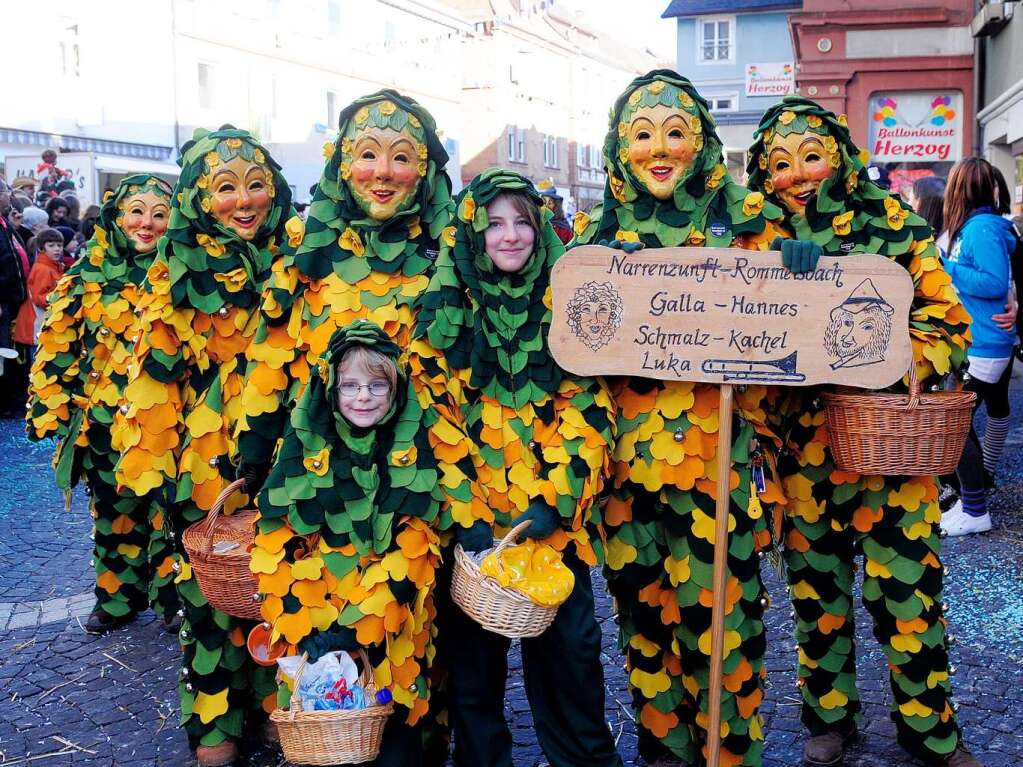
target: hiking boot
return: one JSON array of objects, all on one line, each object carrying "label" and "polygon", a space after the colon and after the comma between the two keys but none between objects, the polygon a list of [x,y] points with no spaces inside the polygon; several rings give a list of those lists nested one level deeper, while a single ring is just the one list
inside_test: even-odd
[{"label": "hiking boot", "polygon": [[85,629],[87,633],[95,635],[101,635],[121,626],[131,622],[136,617],[136,613],[130,612],[123,616],[112,616],[100,607],[96,606],[89,616],[85,625]]},{"label": "hiking boot", "polygon": [[236,742],[230,738],[214,746],[200,746],[195,750],[198,767],[227,767],[235,764],[238,758],[238,748]]},{"label": "hiking boot", "polygon": [[982,767],[982,765],[972,754],[960,740],[956,749],[952,754],[945,762],[946,767]]},{"label": "hiking boot", "polygon": [[805,764],[811,767],[826,767],[837,764],[842,760],[846,743],[853,738],[855,731],[845,734],[833,731],[810,737],[804,747],[804,758]]}]

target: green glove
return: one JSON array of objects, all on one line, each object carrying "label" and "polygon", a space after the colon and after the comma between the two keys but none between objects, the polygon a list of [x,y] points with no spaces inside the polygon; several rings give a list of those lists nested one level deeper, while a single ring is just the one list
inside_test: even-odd
[{"label": "green glove", "polygon": [[516,525],[528,520],[531,524],[521,533],[524,537],[532,539],[543,539],[553,534],[559,525],[560,517],[555,509],[551,508],[543,499],[534,499],[530,504],[525,513],[515,520]]},{"label": "green glove", "polygon": [[470,528],[460,526],[457,528],[455,538],[465,551],[471,553],[478,553],[494,546],[494,537],[491,525],[483,520],[475,520]]},{"label": "green glove", "polygon": [[820,257],[824,254],[821,246],[811,241],[784,239],[776,237],[770,246],[772,250],[781,250],[783,263],[790,271],[797,274],[815,271]]},{"label": "green glove", "polygon": [[613,240],[599,240],[596,244],[602,246],[621,250],[628,254],[633,253],[644,248],[645,244],[638,241],[622,241],[615,239]]}]

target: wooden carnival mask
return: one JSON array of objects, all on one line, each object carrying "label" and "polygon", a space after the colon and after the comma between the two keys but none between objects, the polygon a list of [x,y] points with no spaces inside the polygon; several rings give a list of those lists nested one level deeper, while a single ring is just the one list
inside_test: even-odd
[{"label": "wooden carnival mask", "polygon": [[159,240],[167,230],[170,216],[170,201],[167,193],[150,186],[139,188],[133,188],[119,204],[119,214],[116,222],[118,226],[139,253],[147,253],[156,248]]},{"label": "wooden carnival mask", "polygon": [[766,193],[773,193],[779,202],[791,213],[804,213],[808,203],[817,193],[823,181],[833,177],[837,174],[841,159],[835,139],[824,132],[818,117],[808,124],[804,118],[800,120],[801,125],[788,132],[785,127],[793,122],[785,123],[784,118],[793,113],[785,111],[769,137],[765,135],[766,158],[760,157],[760,166],[768,173],[764,185]]},{"label": "wooden carnival mask", "polygon": [[359,109],[349,124],[341,144],[342,156],[340,167],[341,180],[346,183],[360,208],[372,219],[379,222],[386,221],[410,206],[426,173],[427,148],[421,125],[416,117],[401,109],[388,99]]},{"label": "wooden carnival mask", "polygon": [[227,139],[225,143],[231,155],[230,159],[222,160],[218,152],[209,152],[205,158],[207,171],[199,180],[198,184],[204,191],[202,209],[211,214],[222,226],[233,231],[243,240],[250,241],[255,238],[268,217],[275,193],[271,171],[262,152],[239,139]]}]

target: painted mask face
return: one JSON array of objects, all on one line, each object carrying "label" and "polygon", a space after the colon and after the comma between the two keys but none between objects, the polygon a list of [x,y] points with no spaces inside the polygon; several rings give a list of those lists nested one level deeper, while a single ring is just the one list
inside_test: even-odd
[{"label": "painted mask face", "polygon": [[417,153],[417,142],[408,130],[396,131],[390,128],[370,127],[356,134],[352,146],[351,174],[349,184],[359,206],[375,221],[386,221],[399,212],[417,191],[421,177],[419,171],[420,158]]},{"label": "painted mask face", "polygon": [[825,148],[825,138],[815,133],[793,133],[783,136],[775,134],[768,146],[768,168],[769,180],[775,195],[790,213],[803,213],[809,201],[817,192],[822,182],[836,172],[830,163],[831,153]]},{"label": "painted mask face", "polygon": [[132,195],[121,203],[122,216],[118,225],[139,253],[146,253],[152,251],[168,228],[170,212],[170,206],[168,198],[150,190]]},{"label": "painted mask face", "polygon": [[693,123],[696,118],[681,110],[662,105],[644,107],[637,110],[628,126],[627,134],[629,143],[627,161],[631,170],[653,196],[660,200],[666,200],[671,197],[678,182],[691,166],[697,151],[697,135]]},{"label": "painted mask face", "polygon": [[266,222],[272,203],[272,198],[267,178],[268,171],[265,165],[237,156],[226,162],[219,163],[210,175],[208,191],[210,196],[211,212],[215,219],[225,227],[235,232],[241,239],[249,241],[255,238],[262,225]]},{"label": "painted mask face", "polygon": [[499,270],[506,273],[516,273],[522,269],[533,252],[536,238],[536,234],[527,218],[519,212],[511,199],[502,195],[493,200],[487,207],[489,223],[484,233],[485,248],[488,255]]}]

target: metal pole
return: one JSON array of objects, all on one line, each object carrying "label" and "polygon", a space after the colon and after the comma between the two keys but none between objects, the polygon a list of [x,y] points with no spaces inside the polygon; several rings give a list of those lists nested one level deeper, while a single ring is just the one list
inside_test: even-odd
[{"label": "metal pole", "polygon": [[719,767],[721,742],[720,730],[721,726],[722,669],[724,637],[724,617],[727,574],[728,530],[732,436],[732,417],[733,387],[724,383],[720,388],[718,413],[719,419],[717,457],[717,496],[716,500],[713,572],[713,591],[708,711],[709,715],[707,767]]}]

